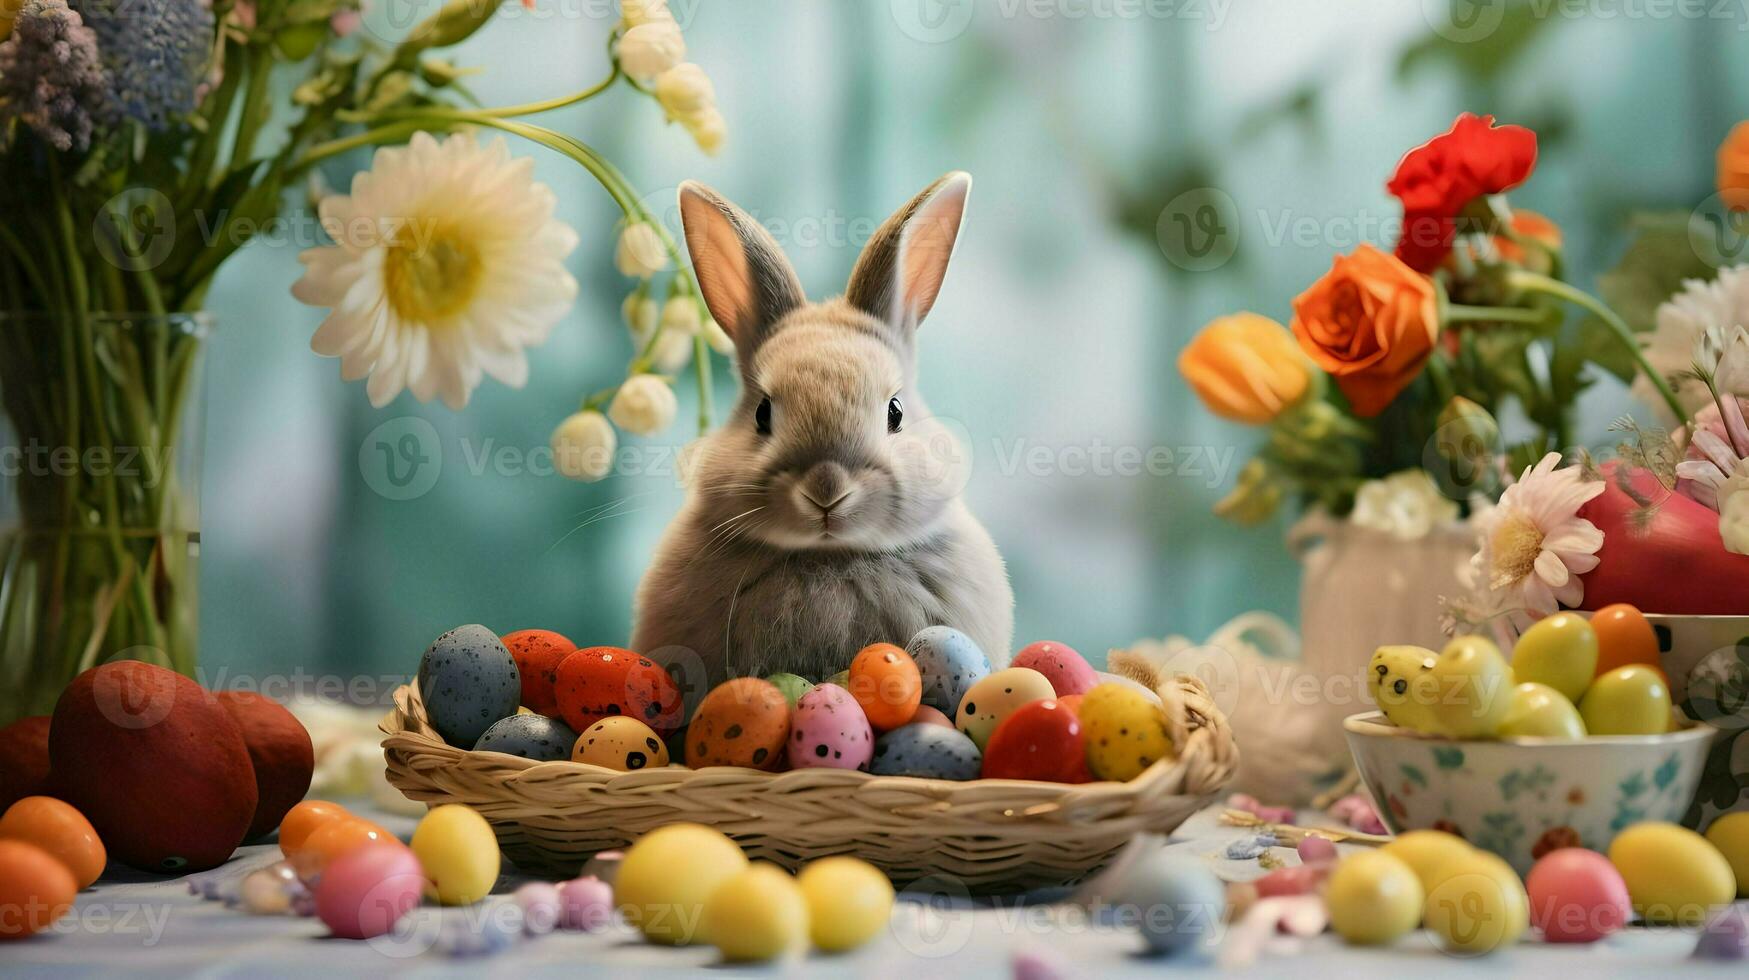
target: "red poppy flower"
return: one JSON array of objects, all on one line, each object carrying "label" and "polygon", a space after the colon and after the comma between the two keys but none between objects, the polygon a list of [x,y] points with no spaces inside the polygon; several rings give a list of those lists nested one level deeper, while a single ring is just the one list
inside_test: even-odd
[{"label": "red poppy flower", "polygon": [[1507,191],[1526,180],[1534,168],[1537,148],[1535,132],[1520,126],[1494,126],[1492,117],[1464,113],[1457,118],[1451,129],[1405,155],[1386,188],[1401,200],[1404,210],[1404,230],[1395,250],[1398,257],[1417,271],[1431,272],[1450,251],[1458,217],[1475,198]]}]

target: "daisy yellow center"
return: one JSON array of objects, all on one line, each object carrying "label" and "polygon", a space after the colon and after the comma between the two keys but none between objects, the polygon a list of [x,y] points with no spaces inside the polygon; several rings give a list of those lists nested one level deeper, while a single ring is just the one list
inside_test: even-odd
[{"label": "daisy yellow center", "polygon": [[448,228],[416,241],[390,246],[384,261],[385,292],[396,313],[405,320],[428,325],[440,324],[474,304],[483,276],[483,265],[478,248],[455,228]]},{"label": "daisy yellow center", "polygon": [[1493,559],[1493,585],[1498,588],[1519,582],[1531,574],[1542,549],[1544,534],[1534,521],[1524,516],[1511,516],[1500,522],[1492,534],[1491,544]]}]

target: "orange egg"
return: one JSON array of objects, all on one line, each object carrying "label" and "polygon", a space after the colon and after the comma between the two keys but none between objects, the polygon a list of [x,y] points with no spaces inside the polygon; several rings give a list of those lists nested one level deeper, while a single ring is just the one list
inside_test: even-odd
[{"label": "orange egg", "polygon": [[1615,669],[1632,664],[1644,664],[1656,667],[1660,666],[1660,649],[1655,631],[1644,615],[1634,606],[1623,602],[1604,607],[1593,614],[1590,623],[1597,637],[1599,653],[1594,676],[1601,676]]},{"label": "orange egg", "polygon": [[78,886],[72,872],[53,856],[36,845],[18,840],[0,839],[0,940],[18,939],[40,931],[61,917],[71,908]]},{"label": "orange egg", "polygon": [[282,852],[289,858],[295,855],[312,833],[320,827],[340,818],[350,818],[351,814],[339,804],[317,800],[305,800],[292,807],[282,820],[279,831],[279,841]]},{"label": "orange egg", "polygon": [[853,660],[848,672],[848,689],[862,708],[870,724],[879,732],[904,726],[913,718],[921,701],[922,681],[919,669],[910,655],[900,647],[885,643],[877,643],[864,648]]},{"label": "orange egg", "polygon": [[301,879],[308,881],[320,875],[331,861],[358,847],[384,843],[399,844],[399,839],[379,825],[367,820],[349,815],[343,819],[333,820],[317,828],[289,858],[293,868]]},{"label": "orange egg", "polygon": [[1079,715],[1081,705],[1084,695],[1080,694],[1063,695],[1055,699],[1059,705],[1074,714]]},{"label": "orange egg", "polygon": [[78,887],[82,889],[97,881],[107,862],[106,849],[90,822],[74,807],[60,800],[44,796],[32,796],[19,800],[0,817],[0,839],[18,840],[35,845],[54,857],[73,873]]}]

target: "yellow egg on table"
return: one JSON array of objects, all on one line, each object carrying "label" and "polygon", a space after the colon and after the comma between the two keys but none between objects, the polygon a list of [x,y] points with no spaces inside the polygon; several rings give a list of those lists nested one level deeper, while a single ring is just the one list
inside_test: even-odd
[{"label": "yellow egg on table", "polygon": [[1429,709],[1432,702],[1428,694],[1432,689],[1430,672],[1437,658],[1435,651],[1419,646],[1396,645],[1379,647],[1370,659],[1367,675],[1369,690],[1380,710],[1397,726],[1418,731],[1429,731],[1434,727]]},{"label": "yellow egg on table", "polygon": [[1610,843],[1608,856],[1625,881],[1636,913],[1652,924],[1698,925],[1704,921],[1710,909],[1732,901],[1737,892],[1737,882],[1730,864],[1715,846],[1695,831],[1671,823],[1647,822],[1627,827]]},{"label": "yellow egg on table", "polygon": [[1491,853],[1472,848],[1468,854],[1452,858],[1434,872],[1435,883],[1426,895],[1425,924],[1446,951],[1479,956],[1515,942],[1529,925],[1529,898],[1523,883],[1506,861]]},{"label": "yellow egg on table", "polygon": [[1429,711],[1436,729],[1440,733],[1461,738],[1489,738],[1495,735],[1510,706],[1515,682],[1513,671],[1495,644],[1482,636],[1457,636],[1445,646],[1428,673],[1436,686]]},{"label": "yellow egg on table", "polygon": [[1424,891],[1414,871],[1403,860],[1378,852],[1361,852],[1342,859],[1330,876],[1325,896],[1332,928],[1347,941],[1354,944],[1371,945],[1390,943],[1416,927],[1422,919]]},{"label": "yellow egg on table", "polygon": [[1175,748],[1165,726],[1159,706],[1139,691],[1114,683],[1104,683],[1096,686],[1083,697],[1078,712],[1087,749],[1088,767],[1097,779],[1123,781],[1134,778],[1156,762],[1174,756]]},{"label": "yellow egg on table", "polygon": [[1466,856],[1475,849],[1467,842],[1451,833],[1435,830],[1411,830],[1398,835],[1388,843],[1379,848],[1379,852],[1396,858],[1408,865],[1422,883],[1424,890],[1430,890],[1435,881],[1433,875],[1448,861]]},{"label": "yellow egg on table", "polygon": [[491,892],[500,871],[500,854],[497,840],[488,822],[473,809],[459,804],[445,804],[429,811],[416,828],[409,844],[428,881],[427,893],[443,905],[467,905],[479,901]]},{"label": "yellow egg on table", "polygon": [[723,833],[697,824],[679,823],[665,826],[644,835],[627,850],[614,880],[615,896],[622,916],[653,942],[681,945],[706,941],[699,928],[706,903],[718,887],[747,868],[748,862],[739,847]]},{"label": "yellow egg on table", "polygon": [[801,888],[788,872],[772,864],[759,861],[732,875],[715,889],[705,904],[701,925],[703,933],[728,962],[750,962],[770,960],[789,952],[805,949],[809,935],[809,907]]},{"label": "yellow egg on table", "polygon": [[1739,897],[1749,897],[1749,811],[1739,811],[1719,816],[1706,831],[1705,837],[1721,854],[1733,870]]},{"label": "yellow egg on table", "polygon": [[956,713],[955,726],[974,741],[980,752],[984,750],[997,725],[1016,709],[1032,701],[1055,698],[1055,691],[1050,682],[1042,673],[1028,668],[1008,668],[987,675],[972,684],[963,697]]},{"label": "yellow egg on table", "polygon": [[1568,739],[1580,739],[1586,735],[1586,730],[1578,710],[1570,700],[1559,691],[1545,684],[1533,682],[1521,682],[1514,687],[1511,704],[1497,732],[1500,737],[1538,737]]},{"label": "yellow egg on table", "polygon": [[808,905],[811,936],[814,947],[826,952],[848,951],[867,942],[887,926],[894,902],[894,890],[886,876],[870,864],[852,857],[830,857],[809,863],[800,873],[798,880]]},{"label": "yellow egg on table", "polygon": [[573,748],[572,761],[623,771],[632,771],[670,765],[669,753],[665,744],[649,726],[633,718],[622,716],[612,716],[596,722],[580,734]]},{"label": "yellow egg on table", "polygon": [[1512,651],[1511,666],[1517,681],[1544,684],[1558,691],[1569,700],[1576,702],[1582,697],[1595,675],[1599,654],[1598,636],[1587,620],[1573,613],[1562,612],[1545,617],[1534,624],[1522,634]]},{"label": "yellow egg on table", "polygon": [[1587,731],[1590,735],[1649,735],[1666,733],[1670,728],[1672,707],[1669,691],[1662,674],[1654,668],[1642,665],[1629,665],[1605,673],[1595,679],[1579,703],[1579,710]]}]

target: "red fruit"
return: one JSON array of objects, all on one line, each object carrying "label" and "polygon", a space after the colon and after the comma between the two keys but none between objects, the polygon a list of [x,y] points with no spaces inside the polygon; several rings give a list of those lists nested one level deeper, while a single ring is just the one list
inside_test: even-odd
[{"label": "red fruit", "polygon": [[258,799],[254,772],[242,731],[226,709],[194,681],[159,666],[124,660],[96,667],[77,676],[58,698],[48,743],[56,790],[89,819],[113,857],[139,869],[159,873],[195,871],[215,867],[228,859],[244,838],[255,815]]},{"label": "red fruit", "polygon": [[559,664],[578,647],[561,634],[549,630],[525,629],[503,636],[502,641],[513,657],[521,679],[521,704],[534,712],[551,717],[560,717],[555,691]]},{"label": "red fruit", "polygon": [[241,691],[218,692],[216,697],[241,729],[251,761],[257,788],[257,808],[245,839],[250,840],[263,836],[278,827],[287,812],[303,798],[311,783],[314,764],[313,746],[307,730],[284,706],[257,693]]},{"label": "red fruit", "polygon": [[50,716],[36,716],[23,718],[0,729],[0,813],[20,799],[35,795],[44,795],[49,773],[48,745],[50,725]]},{"label": "red fruit", "polygon": [[987,745],[983,760],[982,773],[983,778],[1018,779],[1058,782],[1088,782],[1085,760],[1085,742],[1080,722],[1074,713],[1053,698],[1027,703],[1016,709],[997,726]]},{"label": "red fruit", "polygon": [[1749,557],[1724,550],[1717,513],[1684,496],[1666,490],[1650,472],[1641,469],[1631,474],[1632,486],[1657,504],[1649,524],[1642,529],[1635,514],[1639,506],[1613,482],[1618,461],[1603,466],[1608,489],[1582,507],[1578,515],[1591,521],[1604,535],[1597,568],[1583,576],[1585,609],[1594,610],[1616,603],[1627,603],[1646,613],[1672,615],[1732,615],[1749,609]]},{"label": "red fruit", "polygon": [[605,646],[579,649],[566,656],[559,665],[555,685],[558,710],[564,721],[579,733],[606,717],[623,715],[643,722],[664,738],[679,728],[683,719],[681,692],[671,676],[657,663],[626,649]]}]

